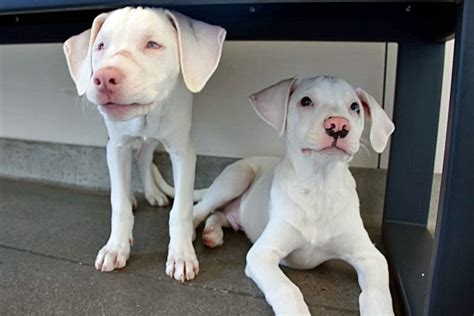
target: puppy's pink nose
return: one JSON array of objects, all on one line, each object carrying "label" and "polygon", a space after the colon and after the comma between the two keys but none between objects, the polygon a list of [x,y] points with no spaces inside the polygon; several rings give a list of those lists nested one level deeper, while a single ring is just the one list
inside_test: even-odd
[{"label": "puppy's pink nose", "polygon": [[337,139],[338,138],[345,138],[351,129],[350,124],[348,120],[342,117],[329,117],[324,120],[323,126],[326,130],[326,134]]},{"label": "puppy's pink nose", "polygon": [[110,92],[115,92],[120,87],[122,80],[124,76],[122,72],[116,68],[111,67],[107,68],[103,68],[96,71],[93,78],[93,82],[100,91],[106,90]]},{"label": "puppy's pink nose", "polygon": [[333,132],[337,132],[344,129],[348,131],[350,131],[350,124],[348,120],[342,117],[328,117],[328,118],[324,120],[324,128],[327,129],[331,129],[335,131]]}]

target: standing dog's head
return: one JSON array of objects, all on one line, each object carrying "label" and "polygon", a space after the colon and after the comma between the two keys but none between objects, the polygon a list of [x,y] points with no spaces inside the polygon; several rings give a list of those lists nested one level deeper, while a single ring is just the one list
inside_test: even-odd
[{"label": "standing dog's head", "polygon": [[287,141],[293,148],[297,148],[303,156],[321,159],[336,159],[349,162],[359,149],[361,136],[363,131],[365,118],[371,118],[370,142],[374,150],[379,153],[383,151],[391,134],[394,130],[394,125],[377,102],[361,88],[354,89],[350,84],[341,79],[325,76],[319,76],[314,78],[300,79],[296,78],[284,80],[249,97],[254,108],[261,118],[275,129],[281,135],[287,130]]},{"label": "standing dog's head", "polygon": [[223,43],[226,33],[223,28],[194,20],[178,13],[162,9],[138,8],[127,7],[107,13],[101,14],[94,19],[91,29],[70,38],[64,44],[64,51],[71,76],[75,83],[79,95],[86,95],[89,100],[98,105],[101,113],[107,118],[117,120],[126,120],[139,115],[144,115],[155,108],[160,101],[166,99],[181,73],[187,88],[192,92],[200,92],[217,67],[220,59]]}]

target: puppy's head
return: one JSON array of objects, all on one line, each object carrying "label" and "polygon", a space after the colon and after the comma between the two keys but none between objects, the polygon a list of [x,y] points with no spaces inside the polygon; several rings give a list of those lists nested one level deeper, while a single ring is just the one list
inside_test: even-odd
[{"label": "puppy's head", "polygon": [[349,162],[360,148],[360,140],[364,127],[364,121],[367,117],[371,120],[370,141],[374,150],[379,153],[383,151],[391,134],[394,130],[394,125],[374,98],[360,88],[354,88],[344,80],[326,76],[320,76],[301,80],[296,78],[284,80],[250,96],[250,101],[259,116],[276,130],[282,136],[287,131],[287,141],[292,149],[297,149],[301,155],[310,158],[330,160],[334,159]]},{"label": "puppy's head", "polygon": [[129,7],[96,16],[91,29],[70,38],[64,44],[64,51],[71,76],[75,83],[79,95],[86,95],[89,100],[98,105],[101,113],[110,120],[126,120],[140,115],[144,115],[155,108],[162,100],[166,99],[181,74],[188,89],[192,92],[199,92],[216,69],[219,61],[226,32],[223,28],[194,20],[178,13],[160,9],[136,8]]}]

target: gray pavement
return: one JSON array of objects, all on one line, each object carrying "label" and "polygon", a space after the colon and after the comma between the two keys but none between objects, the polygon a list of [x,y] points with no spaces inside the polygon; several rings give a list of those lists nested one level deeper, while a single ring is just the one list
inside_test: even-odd
[{"label": "gray pavement", "polygon": [[[135,214],[134,244],[129,262],[124,270],[106,274],[96,271],[93,265],[96,253],[107,240],[110,224],[110,206],[108,194],[53,185],[0,178],[0,315],[51,314],[84,315],[132,315],[137,314],[190,315],[271,315],[271,311],[257,287],[244,275],[245,255],[251,245],[243,233],[226,230],[224,246],[211,250],[202,245],[199,231],[195,246],[200,264],[200,272],[196,280],[183,284],[168,278],[164,272],[168,238],[168,220],[169,208],[149,207],[144,199],[139,199],[139,207]],[[349,265],[340,261],[330,261],[315,269],[304,272],[285,268],[285,273],[300,287],[313,315],[336,315],[357,314],[359,289],[356,273]],[[384,172],[379,170],[357,170],[352,171],[357,179],[363,218],[373,241],[380,247],[380,225],[385,177]]]},{"label": "gray pavement", "polygon": [[[96,252],[107,239],[109,232],[109,199],[107,195],[41,184],[1,179],[0,184],[0,315],[41,314],[87,314],[94,315],[167,314],[184,315],[188,314],[215,315],[236,314],[249,315],[262,314],[270,315],[271,311],[257,288],[244,274],[245,253],[251,245],[242,233],[226,231],[224,246],[217,249],[206,249],[198,237],[195,245],[200,263],[201,271],[196,280],[183,284],[168,278],[164,273],[168,236],[168,209],[150,207],[141,199],[136,214],[134,235],[135,241],[130,260],[126,268],[120,271],[106,274],[97,272],[93,266]],[[346,263],[333,261],[310,271],[285,270],[290,278],[301,287],[307,302],[315,315],[340,315],[356,313],[359,289],[355,272]]]}]

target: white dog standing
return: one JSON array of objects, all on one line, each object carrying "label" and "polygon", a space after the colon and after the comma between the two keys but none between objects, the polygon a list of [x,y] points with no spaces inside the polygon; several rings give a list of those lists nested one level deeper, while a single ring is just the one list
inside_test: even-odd
[{"label": "white dog standing", "polygon": [[[129,257],[134,218],[131,208],[136,202],[131,191],[132,144],[138,139],[143,143],[137,158],[146,198],[150,204],[163,206],[168,203],[167,195],[175,197],[169,220],[170,240],[166,271],[169,276],[182,281],[193,279],[198,272],[199,266],[192,243],[192,212],[196,154],[190,139],[192,108],[192,92],[200,92],[217,67],[226,33],[223,28],[194,20],[178,13],[162,9],[138,8],[128,7],[96,16],[91,29],[69,39],[63,45],[70,73],[76,85],[79,96],[85,94],[89,100],[96,104],[105,121],[109,136],[107,147],[107,160],[111,183],[112,220],[110,239],[98,253],[95,265],[98,270],[109,271],[124,267]],[[163,179],[152,160],[158,141],[162,142],[171,157],[176,193]],[[195,192],[195,199],[199,198],[200,192]]]},{"label": "white dog standing", "polygon": [[361,136],[364,126],[364,115],[371,118],[370,142],[375,151],[383,152],[394,126],[383,110],[372,97],[360,88],[354,89],[344,80],[322,76],[308,79],[290,79],[282,81],[251,96],[250,100],[258,114],[281,135],[286,131],[287,152],[285,158],[254,157],[241,160],[227,167],[204,195],[203,200],[194,207],[193,215],[195,227],[213,212],[206,222],[203,235],[204,243],[211,247],[223,244],[223,227],[231,226],[235,229],[242,229],[254,244],[247,255],[246,274],[258,285],[276,314],[309,314],[309,310],[298,287],[290,281],[280,269],[279,264],[300,269],[311,269],[330,259],[341,259],[353,265],[356,270],[362,291],[359,298],[361,315],[393,315],[392,301],[389,289],[389,278],[386,260],[371,242],[360,217],[356,184],[348,168],[348,163],[359,149]]}]

